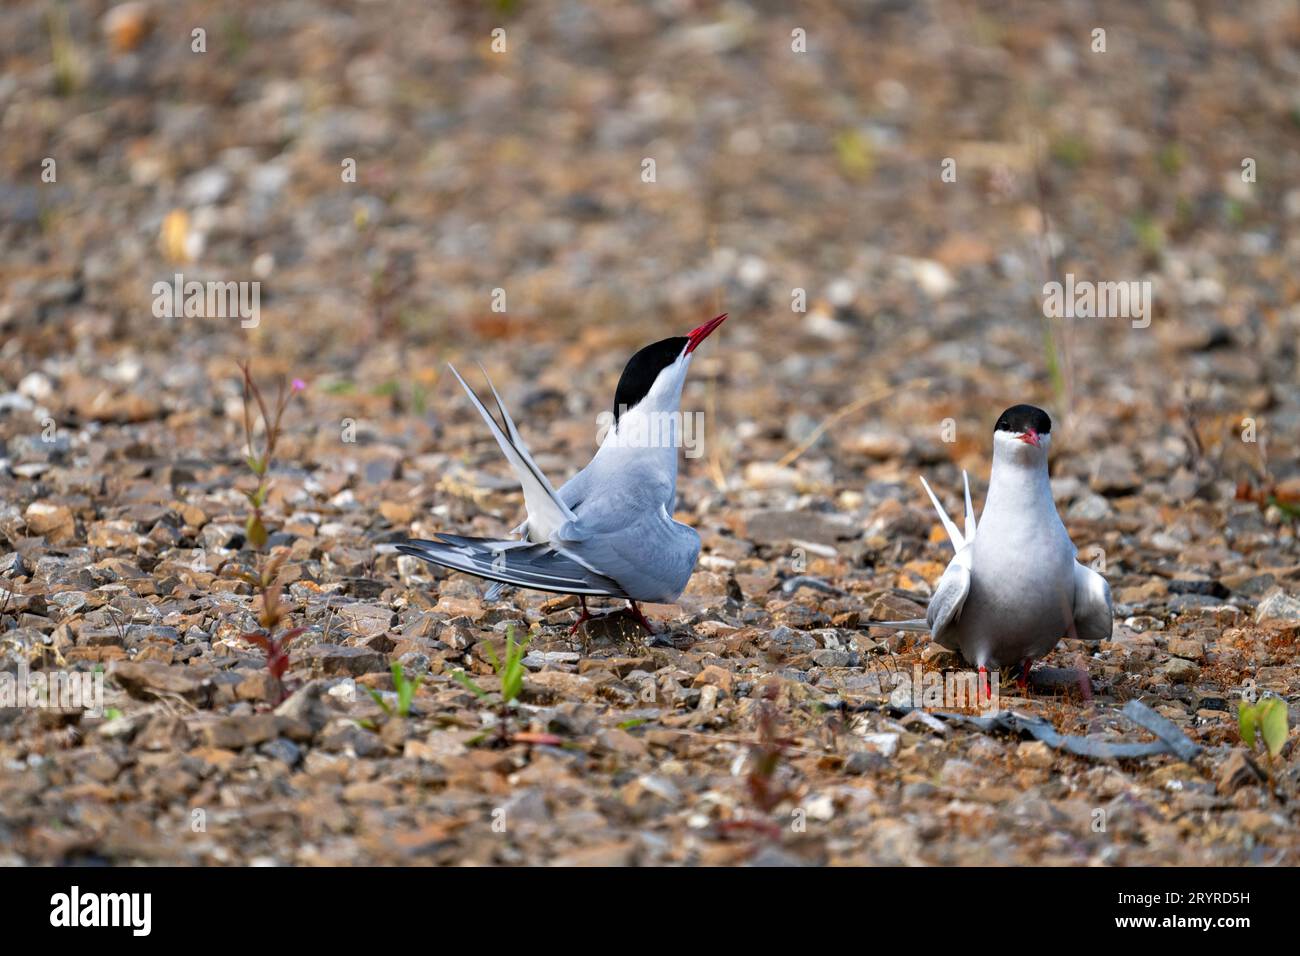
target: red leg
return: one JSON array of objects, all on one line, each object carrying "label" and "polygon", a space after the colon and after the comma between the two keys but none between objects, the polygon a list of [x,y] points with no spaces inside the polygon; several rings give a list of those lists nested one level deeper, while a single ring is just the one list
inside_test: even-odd
[{"label": "red leg", "polygon": [[982,665],[978,667],[979,680],[984,702],[991,700],[991,689],[989,684],[987,670],[985,666]]},{"label": "red leg", "polygon": [[589,612],[585,600],[585,596],[579,595],[581,606],[581,612],[579,617],[570,628],[570,634],[575,633],[581,625],[587,621],[592,619],[592,615]]},{"label": "red leg", "polygon": [[656,633],[652,625],[645,617],[639,608],[637,602],[629,600],[630,607],[626,613],[630,616],[648,633],[652,635]]}]

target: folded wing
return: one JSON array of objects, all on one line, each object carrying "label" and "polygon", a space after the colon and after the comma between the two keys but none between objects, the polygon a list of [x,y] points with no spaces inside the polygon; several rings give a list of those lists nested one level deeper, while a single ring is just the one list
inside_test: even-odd
[{"label": "folded wing", "polygon": [[397,552],[414,556],[434,564],[505,584],[558,593],[626,598],[628,594],[617,582],[556,551],[550,544],[438,534],[435,541],[418,539],[394,545]]},{"label": "folded wing", "polygon": [[587,514],[560,529],[554,543],[561,552],[576,559],[584,565],[616,580],[633,600],[667,603],[675,601],[690,579],[700,552],[700,538],[694,529],[675,521],[661,504],[649,510],[622,512],[621,523],[604,522]]},{"label": "folded wing", "polygon": [[1109,585],[1103,576],[1085,565],[1076,562],[1074,568],[1074,600],[1073,615],[1076,634],[1079,639],[1090,642],[1110,639],[1113,627],[1113,606]]}]

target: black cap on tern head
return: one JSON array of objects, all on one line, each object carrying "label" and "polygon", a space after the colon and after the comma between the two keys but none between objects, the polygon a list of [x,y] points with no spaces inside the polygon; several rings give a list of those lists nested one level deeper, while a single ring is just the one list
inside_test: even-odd
[{"label": "black cap on tern head", "polygon": [[1039,435],[1050,434],[1051,428],[1051,420],[1047,413],[1038,407],[1026,404],[1018,404],[1005,410],[998,419],[994,428],[995,433],[1001,431],[1017,435],[1032,432]]},{"label": "black cap on tern head", "polygon": [[619,380],[614,399],[614,413],[616,424],[623,410],[633,408],[647,395],[662,371],[676,361],[688,343],[688,337],[680,336],[662,340],[642,348],[629,359]]},{"label": "black cap on tern head", "polygon": [[620,378],[616,391],[614,403],[614,412],[616,425],[623,410],[633,408],[645,398],[663,370],[674,363],[683,353],[690,354],[728,317],[724,313],[694,329],[685,336],[673,337],[656,342],[641,349],[630,358]]}]

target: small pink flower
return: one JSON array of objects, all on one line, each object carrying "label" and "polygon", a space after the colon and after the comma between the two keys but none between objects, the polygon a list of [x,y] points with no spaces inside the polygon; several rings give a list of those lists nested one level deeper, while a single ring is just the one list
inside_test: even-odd
[{"label": "small pink flower", "polygon": [[291,384],[291,391],[296,393],[306,390],[306,384],[302,379],[294,378]]}]

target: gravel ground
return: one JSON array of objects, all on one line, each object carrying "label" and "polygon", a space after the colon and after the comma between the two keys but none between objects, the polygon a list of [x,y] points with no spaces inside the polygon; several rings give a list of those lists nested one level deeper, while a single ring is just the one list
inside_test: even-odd
[{"label": "gravel ground", "polygon": [[[1299,10],[1294,2],[1218,11],[1207,5],[815,3],[797,14],[767,2],[583,5],[567,2],[181,3],[17,2],[0,8],[0,671],[102,675],[105,710],[0,707],[0,862],[224,864],[1271,864],[1300,862],[1295,739],[1272,762],[1273,796],[1236,730],[1242,695],[1277,693],[1299,726],[1300,286]],[[559,482],[585,463],[629,353],[726,310],[732,317],[697,353],[682,407],[703,417],[701,454],[682,459],[677,517],[699,529],[704,552],[680,604],[646,608],[661,629],[652,641],[613,618],[571,635],[574,601],[517,590],[489,603],[482,582],[377,551],[375,545],[440,531],[501,535],[518,522],[523,503],[496,448],[445,367],[484,361],[543,469]],[[968,469],[977,506],[986,491],[993,420],[1021,400],[1054,414],[1053,491],[1076,545],[1106,573],[1116,599],[1114,636],[1099,647],[1063,640],[1027,692],[1001,682],[1001,706],[1097,740],[1151,740],[1117,712],[1139,698],[1203,748],[1197,759],[1087,760],[1026,740],[886,708],[890,675],[962,667],[925,636],[867,628],[867,621],[919,615],[950,553],[916,476],[924,474],[951,508]],[[296,377],[266,501],[267,546],[249,541],[240,359],[266,388]],[[1151,311],[1139,316],[1045,320],[1043,282],[1150,282]],[[249,640],[262,599],[248,579],[278,552],[293,640],[284,700]],[[166,316],[158,297],[178,273],[187,281],[260,282],[257,314]],[[518,706],[504,709],[492,662],[510,633],[528,638]],[[393,665],[419,683],[408,715],[397,715]],[[1090,702],[1057,677],[1081,666],[1091,678]],[[483,701],[451,676],[463,668],[489,696]]]}]

